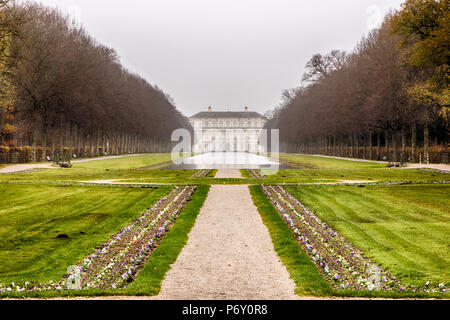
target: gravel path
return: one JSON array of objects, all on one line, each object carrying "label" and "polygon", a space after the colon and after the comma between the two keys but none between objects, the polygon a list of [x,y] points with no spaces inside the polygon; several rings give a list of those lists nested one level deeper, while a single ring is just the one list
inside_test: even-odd
[{"label": "gravel path", "polygon": [[188,242],[164,278],[160,295],[151,299],[175,300],[180,299],[208,299],[212,300],[235,299],[276,299],[299,299],[294,293],[295,285],[285,268],[275,253],[269,233],[262,221],[258,212],[252,201],[248,186],[225,185],[213,185],[203,207],[200,212],[195,225],[190,233]]},{"label": "gravel path", "polygon": [[[441,170],[450,172],[450,165],[446,164],[425,164],[411,163],[407,163],[407,167],[403,167],[399,169],[413,169],[424,168]],[[363,159],[359,159],[342,157],[329,156],[321,155],[309,155],[308,153],[308,156],[312,156],[326,158],[330,158],[343,160],[359,162],[379,163],[384,164],[388,164],[388,162],[386,161],[379,161]]]},{"label": "gravel path", "polygon": [[435,169],[450,172],[450,165],[446,164],[428,164],[430,165],[424,164],[408,163],[407,168],[401,168],[404,169]]},{"label": "gravel path", "polygon": [[9,165],[5,167],[0,169],[0,174],[3,173],[13,173],[37,169],[49,169],[54,168],[51,164],[47,163],[43,164],[21,164]]},{"label": "gravel path", "polygon": [[215,176],[215,178],[243,178],[241,174],[240,170],[235,170],[222,169],[218,170]]}]

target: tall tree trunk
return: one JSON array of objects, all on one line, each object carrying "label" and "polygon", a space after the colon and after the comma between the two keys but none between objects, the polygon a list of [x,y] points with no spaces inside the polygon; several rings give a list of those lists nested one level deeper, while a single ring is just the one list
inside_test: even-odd
[{"label": "tall tree trunk", "polygon": [[378,131],[377,136],[377,160],[380,160],[381,158],[381,135]]},{"label": "tall tree trunk", "polygon": [[137,153],[141,153],[142,145],[142,137],[139,133],[138,138],[138,144]]},{"label": "tall tree trunk", "polygon": [[390,160],[389,149],[389,130],[385,130],[385,151],[386,161],[389,161]]},{"label": "tall tree trunk", "polygon": [[102,130],[102,152],[101,156],[104,156],[107,151],[105,150],[107,150],[106,145],[106,135],[105,131]]},{"label": "tall tree trunk", "polygon": [[356,158],[360,159],[358,158],[362,157],[360,155],[360,138],[359,134],[355,134],[355,138],[356,152]]},{"label": "tall tree trunk", "polygon": [[79,146],[78,141],[79,140],[78,135],[79,131],[78,129],[78,125],[76,124],[74,124],[72,132],[73,134],[73,144],[72,148],[74,148],[74,150],[72,156],[72,158],[74,154],[77,158],[78,156],[79,151],[78,146]]},{"label": "tall tree trunk", "polygon": [[366,159],[367,153],[367,136],[365,133],[363,136],[363,159]]},{"label": "tall tree trunk", "polygon": [[88,158],[88,153],[87,151],[88,145],[86,129],[83,130],[82,143],[82,157]]},{"label": "tall tree trunk", "polygon": [[51,130],[51,156],[52,160],[55,160],[56,147],[55,142],[55,130],[53,127]]},{"label": "tall tree trunk", "polygon": [[402,129],[401,135],[402,133],[402,146],[401,150],[402,152],[406,152],[406,129],[404,126]]},{"label": "tall tree trunk", "polygon": [[397,147],[398,133],[397,131],[394,131],[392,135],[393,149],[393,153],[394,161],[398,161],[398,151]]},{"label": "tall tree trunk", "polygon": [[72,159],[73,155],[73,138],[72,131],[73,133],[72,126],[72,122],[69,121],[68,126],[68,143],[69,155],[68,159]]},{"label": "tall tree trunk", "polygon": [[354,136],[352,133],[350,136],[351,152],[351,156],[353,159],[355,154],[354,145]]},{"label": "tall tree trunk", "polygon": [[417,141],[417,126],[415,122],[412,126],[411,132],[412,134],[411,146],[412,148],[412,162],[417,162],[417,158],[416,154],[417,150],[416,151]]},{"label": "tall tree trunk", "polygon": [[47,127],[44,125],[42,133],[42,146],[43,150],[41,156],[41,160],[42,162],[46,161],[47,142],[47,138],[48,132]]},{"label": "tall tree trunk", "polygon": [[333,156],[337,156],[337,143],[336,138],[337,138],[335,134],[333,137]]},{"label": "tall tree trunk", "polygon": [[407,162],[408,160],[407,152],[406,147],[407,142],[406,141],[407,138],[406,133],[406,129],[403,125],[401,133],[402,146],[401,151],[401,160]]},{"label": "tall tree trunk", "polygon": [[94,130],[91,130],[90,137],[90,157],[94,157],[95,155],[94,137]]},{"label": "tall tree trunk", "polygon": [[109,143],[109,146],[110,150],[109,155],[115,155],[115,133],[113,132],[112,131],[109,135],[108,139]]},{"label": "tall tree trunk", "polygon": [[60,155],[60,159],[61,161],[64,153],[64,137],[66,130],[64,130],[64,124],[62,119],[61,117],[59,129],[58,131],[59,135],[59,147]]},{"label": "tall tree trunk", "polygon": [[331,135],[328,135],[327,140],[327,145],[328,151],[327,149],[327,154],[330,155],[332,154],[332,139]]},{"label": "tall tree trunk", "polygon": [[101,155],[100,152],[100,129],[97,129],[96,132],[96,151],[95,149],[96,157],[97,157]]},{"label": "tall tree trunk", "polygon": [[427,161],[428,163],[429,157],[429,128],[427,123],[424,128],[424,161]]},{"label": "tall tree trunk", "polygon": [[118,135],[119,149],[119,154],[123,154],[124,153],[123,144],[123,133],[121,133]]},{"label": "tall tree trunk", "polygon": [[115,133],[114,138],[114,142],[115,154],[118,155],[120,154],[119,145],[120,147],[119,143],[120,141],[119,137],[119,133]]},{"label": "tall tree trunk", "polygon": [[109,147],[110,141],[110,135],[109,131],[105,131],[105,151],[109,157],[110,153],[110,145]]},{"label": "tall tree trunk", "polygon": [[[37,139],[37,129],[35,128],[33,128],[32,137],[31,158],[32,163],[33,162],[37,162],[37,153],[36,149]],[[27,161],[28,163],[28,159],[26,159]]]}]

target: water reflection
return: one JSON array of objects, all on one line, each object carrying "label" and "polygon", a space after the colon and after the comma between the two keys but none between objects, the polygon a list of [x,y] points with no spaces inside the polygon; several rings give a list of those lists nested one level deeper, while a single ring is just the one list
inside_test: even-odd
[{"label": "water reflection", "polygon": [[193,169],[262,169],[275,170],[282,169],[286,165],[282,165],[277,161],[275,159],[260,155],[243,152],[212,152],[210,153],[206,153],[183,159],[183,163],[179,165],[173,165],[167,168],[170,169],[189,170]]}]

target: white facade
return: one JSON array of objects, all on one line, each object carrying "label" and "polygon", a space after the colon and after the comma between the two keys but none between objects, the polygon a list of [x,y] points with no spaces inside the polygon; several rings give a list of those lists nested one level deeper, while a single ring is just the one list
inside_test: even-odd
[{"label": "white facade", "polygon": [[249,112],[247,108],[242,112],[213,112],[210,106],[208,112],[200,112],[189,119],[194,129],[195,139],[193,151],[201,153],[206,152],[248,152],[255,153],[260,152],[259,141],[262,131],[266,123],[267,119],[261,115],[255,112]]}]

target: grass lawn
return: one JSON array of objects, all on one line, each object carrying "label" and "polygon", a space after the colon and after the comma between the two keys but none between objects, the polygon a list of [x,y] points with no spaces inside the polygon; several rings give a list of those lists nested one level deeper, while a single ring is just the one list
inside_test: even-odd
[{"label": "grass lawn", "polygon": [[[92,252],[95,247],[108,239],[135,218],[142,214],[146,208],[150,207],[160,198],[170,191],[170,187],[164,187],[156,189],[122,188],[55,186],[32,184],[0,184],[0,197],[0,282],[7,283],[14,281],[19,284],[28,281],[38,281],[45,282],[50,280],[57,281],[65,274],[67,267],[77,262],[86,255]],[[69,234],[69,239],[56,239],[57,234]]]},{"label": "grass lawn", "polygon": [[68,182],[123,179],[130,182],[155,183],[184,184],[256,184],[260,183],[269,184],[293,184],[316,183],[326,183],[337,182],[343,180],[359,180],[379,182],[392,181],[404,181],[425,182],[449,180],[449,174],[440,173],[426,172],[414,169],[407,170],[391,169],[353,170],[323,169],[324,170],[303,169],[295,170],[291,169],[287,170],[281,170],[275,175],[260,179],[247,178],[241,179],[217,179],[210,176],[203,178],[190,178],[196,170],[161,170],[157,169],[141,170],[130,169],[128,170],[110,170],[74,168],[70,169],[43,170],[31,173],[10,175],[4,174],[0,174],[0,182],[4,181],[27,182]]},{"label": "grass lawn", "polygon": [[218,170],[216,169],[212,170],[211,170],[207,176],[209,178],[214,178],[217,173]]},{"label": "grass lawn", "polygon": [[351,186],[316,186],[292,187],[286,188],[303,203],[360,249],[368,256],[408,284],[423,285],[427,282],[450,284],[450,237],[450,211],[448,206],[450,190],[450,185],[424,185],[368,186],[362,188]]},{"label": "grass lawn", "polygon": [[[200,185],[191,201],[151,257],[137,279],[123,290],[111,291],[88,290],[81,292],[61,293],[65,295],[157,295],[160,289],[162,280],[184,245],[211,184],[287,184],[286,188],[370,257],[407,283],[423,284],[427,281],[450,284],[449,255],[450,212],[448,208],[450,185],[429,183],[433,181],[449,181],[449,174],[391,168],[379,163],[368,163],[300,155],[280,155],[283,160],[297,163],[299,169],[282,169],[276,174],[260,179],[251,178],[246,170],[241,170],[244,179],[215,179],[216,169],[205,178],[190,178],[197,170],[167,170],[158,165],[170,160],[170,154],[149,154],[76,163],[72,169],[47,169],[29,173],[0,175],[0,283],[60,280],[67,267],[77,262],[143,212],[171,189],[171,184]],[[377,293],[334,291],[319,273],[261,191],[259,186],[250,186],[253,199],[271,235],[277,253],[297,285],[296,292],[301,295],[334,296],[381,296]],[[140,188],[82,185],[78,181],[119,180],[123,182],[142,182],[169,185],[156,188]],[[344,186],[306,185],[313,183],[333,183],[343,180],[359,180],[379,182],[396,181],[416,182],[408,185]],[[59,296],[58,292],[30,294],[37,296]],[[69,239],[55,239],[61,233],[69,235]],[[402,296],[400,293],[386,296]]]},{"label": "grass lawn", "polygon": [[294,165],[297,166],[314,169],[366,169],[385,168],[387,164],[380,163],[376,163],[359,161],[355,161],[338,159],[321,157],[308,155],[296,154],[280,154],[279,156],[280,160],[285,161]]},{"label": "grass lawn", "polygon": [[289,228],[283,220],[276,212],[272,205],[267,199],[259,186],[249,186],[253,201],[259,212],[264,223],[268,229],[274,245],[275,250],[290,274],[296,285],[295,293],[301,296],[328,296],[332,295],[332,288],[321,275],[314,264],[303,250],[291,232]]},{"label": "grass lawn", "polygon": [[136,280],[131,283],[125,290],[126,293],[132,295],[156,295],[160,292],[162,282],[166,273],[170,269],[170,265],[174,263],[182,249],[187,242],[189,233],[193,226],[207,196],[210,186],[200,186],[196,191],[192,199],[178,218],[176,222],[157,249],[151,255],[144,268],[140,273]]},{"label": "grass lawn", "polygon": [[[270,184],[297,184],[320,183],[331,183],[343,180],[392,181],[404,181],[425,182],[449,180],[449,175],[444,173],[427,172],[415,169],[408,169],[386,168],[383,164],[359,162],[310,156],[296,155],[282,155],[308,164],[308,168],[296,169],[280,169],[277,174],[268,176],[262,179],[254,179],[249,176],[246,170],[241,170],[244,179],[216,179],[212,176],[216,173],[214,169],[206,178],[190,178],[197,170],[168,170],[156,167],[143,170],[139,168],[162,164],[171,159],[171,154],[148,154],[136,156],[127,156],[113,159],[95,160],[74,164],[74,168],[66,169],[45,169],[30,173],[12,174],[0,174],[0,181],[35,182],[68,182],[123,179],[130,182],[173,184],[257,184],[261,183]],[[314,165],[314,169],[310,168]]]},{"label": "grass lawn", "polygon": [[74,168],[101,169],[105,170],[106,169],[122,170],[127,169],[135,169],[171,161],[171,154],[165,153],[163,154],[149,154],[134,156],[128,156],[116,158],[100,160],[95,160],[84,162],[77,163],[73,163]]},{"label": "grass lawn", "polygon": [[[430,182],[433,181],[450,181],[450,174],[442,173],[427,172],[416,169],[379,168],[381,169],[281,169],[274,175],[269,175],[262,179],[249,179],[251,183],[276,184],[290,184],[313,183],[329,183],[338,182],[344,180],[369,181],[377,182],[398,181]],[[248,177],[248,172],[244,175]]]}]

